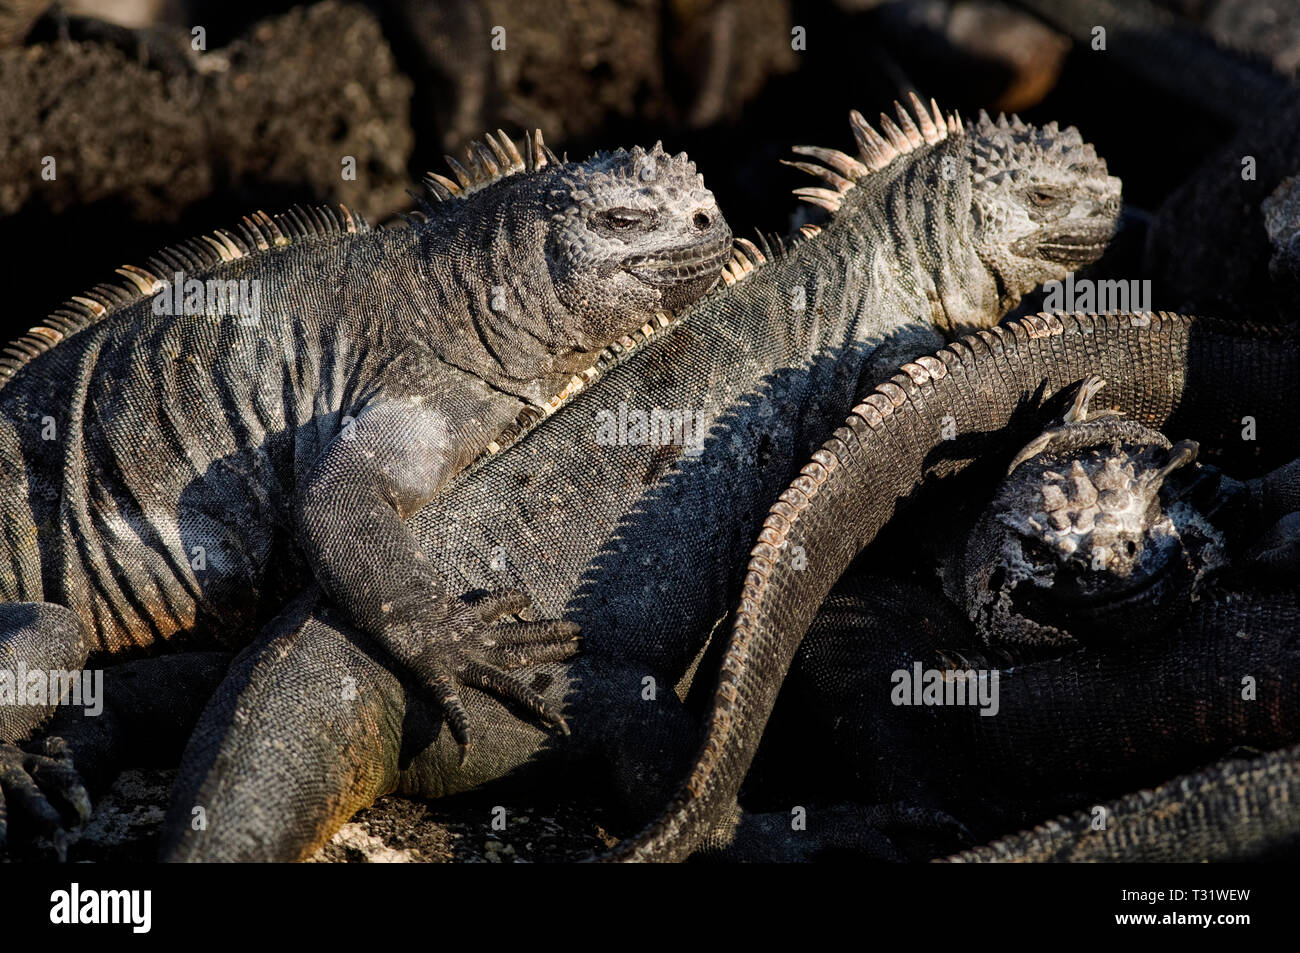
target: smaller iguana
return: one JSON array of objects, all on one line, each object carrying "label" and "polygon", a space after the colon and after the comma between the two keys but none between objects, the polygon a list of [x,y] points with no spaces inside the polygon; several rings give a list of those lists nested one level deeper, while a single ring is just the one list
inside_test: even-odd
[{"label": "smaller iguana", "polygon": [[[1135,638],[1149,639],[1168,630],[1183,618],[1190,599],[1201,595],[1208,576],[1227,561],[1224,537],[1197,508],[1179,498],[1194,476],[1198,443],[1185,440],[1174,445],[1160,432],[1113,411],[1089,411],[1089,403],[1105,383],[1095,375],[1084,382],[1061,424],[1045,431],[1014,456],[1004,479],[970,533],[959,557],[949,561],[946,583],[951,597],[966,607],[983,640],[1020,656],[1024,649],[1062,652],[1085,644]],[[1189,480],[1170,479],[1188,474]]]}]

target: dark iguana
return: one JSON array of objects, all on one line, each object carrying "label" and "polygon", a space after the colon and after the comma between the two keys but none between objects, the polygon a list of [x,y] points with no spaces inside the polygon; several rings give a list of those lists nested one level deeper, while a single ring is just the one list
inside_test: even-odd
[{"label": "dark iguana", "polygon": [[[451,161],[456,180],[432,174],[427,185],[440,201],[407,227],[373,230],[346,209],[300,209],[274,219],[258,213],[242,225],[161,253],[144,268],[123,267],[128,288],[103,286],[73,301],[11,346],[0,365],[0,601],[0,659],[36,671],[77,670],[87,661],[183,647],[240,645],[313,578],[354,625],[368,633],[437,700],[462,748],[469,743],[469,719],[457,693],[468,683],[508,696],[553,725],[564,720],[509,669],[527,658],[572,652],[574,629],[567,623],[490,624],[526,606],[517,593],[497,593],[471,604],[433,568],[404,521],[526,414],[545,414],[597,373],[607,347],[639,326],[654,326],[716,284],[731,247],[731,233],[693,164],[660,148],[597,154],[584,163],[559,162],[537,135],[529,138],[523,155],[506,136],[473,146],[467,166]],[[0,708],[0,742],[20,742],[44,720],[47,706],[12,704]],[[1,782],[27,757],[10,745],[0,748]]]},{"label": "dark iguana", "polygon": [[[974,335],[909,365],[860,404],[771,508],[750,561],[700,752],[668,810],[642,834],[613,852],[615,859],[667,860],[683,857],[727,821],[788,666],[819,605],[850,561],[924,485],[939,485],[968,469],[1002,464],[1042,426],[1039,404],[1094,373],[1109,381],[1108,394],[1136,420],[1229,448],[1247,414],[1267,427],[1269,458],[1285,460],[1297,455],[1296,431],[1289,418],[1300,383],[1296,344],[1279,333],[1166,314],[1044,315]],[[1044,707],[1088,718],[1090,712],[1077,678],[1057,675],[1056,705],[1044,694]],[[1284,643],[1262,640],[1249,652],[1285,664],[1291,649]],[[1165,655],[1171,684],[1187,674],[1188,658],[1173,651]],[[1214,629],[1221,635],[1241,608],[1228,605]],[[1284,626],[1294,613],[1293,600],[1275,607]],[[1256,617],[1251,627],[1271,632],[1267,617]],[[1287,704],[1275,685],[1270,690],[1276,704]],[[888,757],[888,752],[861,752],[863,758]],[[1268,720],[1270,708],[1261,706],[1257,717]],[[1123,656],[1113,664],[1127,672]],[[1107,692],[1103,678],[1094,690]],[[1142,685],[1140,670],[1130,673]]]},{"label": "dark iguana", "polygon": [[[746,245],[732,266],[742,279],[693,306],[677,328],[630,358],[518,441],[467,473],[410,521],[435,569],[468,589],[519,586],[546,612],[582,623],[584,655],[530,669],[531,685],[565,713],[574,734],[560,741],[474,691],[464,698],[490,738],[462,764],[438,716],[371,652],[333,608],[309,595],[293,606],[235,666],[203,718],[185,758],[164,837],[164,856],[177,859],[294,858],[311,854],[356,809],[390,790],[430,797],[466,790],[535,763],[565,759],[603,774],[639,810],[661,798],[663,780],[688,754],[695,725],[670,688],[687,677],[740,579],[736,571],[765,507],[823,431],[850,403],[882,344],[911,340],[918,350],[937,337],[935,329],[993,323],[1029,287],[1097,258],[1116,221],[1120,186],[1075,131],[983,118],[971,129],[918,105],[916,114],[882,121],[883,135],[854,115],[859,156],[807,147],[829,186],[809,196],[836,208],[831,222],[778,251]],[[678,414],[676,436],[664,435],[662,418]],[[191,830],[191,817],[201,806],[207,829]],[[311,790],[283,783],[285,777],[313,780]],[[656,411],[662,420],[656,437],[647,428]]]},{"label": "dark iguana", "polygon": [[1104,383],[1095,377],[1085,381],[1060,426],[1046,430],[1018,453],[946,575],[948,593],[968,613],[985,644],[1017,649],[1068,651],[1083,645],[1157,637],[1183,621],[1190,601],[1202,595],[1211,575],[1228,561],[1226,538],[1184,494],[1190,493],[1198,447],[1194,440],[1173,444],[1158,431],[1114,412],[1089,412],[1089,403]]},{"label": "dark iguana", "polygon": [[[1242,484],[1195,460],[1195,441],[1170,442],[1162,433],[1114,412],[1090,410],[1099,380],[1085,381],[1063,424],[1050,428],[1010,458],[1011,468],[992,494],[977,480],[944,488],[940,509],[902,516],[834,588],[799,647],[746,791],[746,803],[760,818],[743,818],[728,856],[808,855],[864,839],[847,828],[841,798],[851,796],[860,813],[902,804],[916,813],[927,806],[961,822],[964,839],[930,844],[924,827],[889,832],[894,851],[920,860],[1145,786],[1241,749],[1266,750],[1300,739],[1300,700],[1290,688],[1300,670],[1300,608],[1293,593],[1294,553],[1263,540],[1287,541],[1285,511],[1295,509],[1296,463]],[[807,805],[808,832],[769,831],[761,843],[753,831],[770,805]],[[924,549],[935,542],[952,606],[932,582]],[[988,500],[961,541],[968,519],[953,498]],[[921,540],[922,558],[909,557],[899,545]],[[919,668],[925,687],[934,697],[919,697],[913,687]]]}]

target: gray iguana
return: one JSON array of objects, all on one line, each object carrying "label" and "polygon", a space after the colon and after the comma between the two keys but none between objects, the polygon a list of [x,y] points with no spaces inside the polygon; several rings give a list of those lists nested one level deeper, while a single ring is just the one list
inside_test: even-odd
[{"label": "gray iguana", "polygon": [[[289,859],[307,856],[356,810],[387,791],[437,797],[560,763],[603,779],[637,811],[664,796],[663,781],[688,754],[696,725],[672,688],[686,682],[738,583],[742,556],[768,502],[873,371],[881,346],[903,341],[911,354],[957,326],[990,325],[1028,289],[1096,258],[1115,226],[1120,186],[1075,131],[983,117],[972,127],[916,104],[876,130],[853,114],[859,155],[803,147],[825,185],[803,194],[833,209],[832,220],[782,248],[743,243],[731,268],[733,281],[688,310],[680,324],[650,342],[537,427],[526,421],[503,447],[412,517],[410,525],[438,571],[467,590],[519,585],[541,609],[583,624],[583,655],[530,668],[531,685],[564,711],[574,734],[563,739],[548,735],[488,697],[469,691],[464,699],[491,739],[461,764],[436,713],[408,689],[329,604],[310,593],[293,605],[233,667],[197,728],[182,765],[164,835],[164,856],[173,859]],[[195,831],[190,822],[200,807],[207,827]],[[279,752],[272,766],[263,760],[269,745]]]},{"label": "gray iguana", "polygon": [[[575,650],[573,625],[560,622],[491,623],[527,605],[517,592],[496,592],[469,602],[432,566],[405,521],[524,414],[544,414],[592,377],[608,346],[640,326],[654,326],[716,284],[731,247],[731,233],[692,163],[656,148],[597,154],[585,162],[559,162],[535,133],[522,154],[505,134],[473,145],[466,165],[450,160],[456,179],[431,174],[427,186],[439,201],[406,227],[373,230],[346,209],[298,209],[273,219],[259,212],[239,226],[162,252],[143,268],[124,266],[125,287],[104,285],[68,304],[9,347],[0,361],[0,657],[12,671],[76,671],[86,663],[180,648],[239,646],[311,580],[437,701],[462,749],[469,745],[471,725],[458,693],[468,683],[511,698],[550,724],[565,727],[560,713],[508,670],[533,656],[560,657]],[[0,715],[0,793],[19,795],[28,755],[14,748],[44,721],[49,706],[9,698]]]},{"label": "gray iguana", "polygon": [[[1284,332],[1162,314],[1040,315],[967,337],[933,355],[910,363],[861,403],[771,507],[751,557],[698,754],[667,810],[636,838],[617,847],[610,859],[665,860],[684,858],[700,843],[716,843],[732,820],[735,798],[799,642],[836,579],[889,519],[917,500],[924,486],[943,486],[967,470],[1004,464],[1042,425],[1042,403],[1095,373],[1110,381],[1108,393],[1136,421],[1182,433],[1226,449],[1241,448],[1240,421],[1248,415],[1273,435],[1266,447],[1271,461],[1294,459],[1300,449],[1291,413],[1300,385],[1300,352]],[[1123,748],[1126,728],[1096,727],[1097,711],[1115,710],[1114,699],[1162,686],[1164,704],[1177,701],[1182,711],[1199,712],[1204,704],[1193,677],[1198,671],[1221,692],[1214,652],[1153,639],[1142,647],[1146,656],[1105,655],[1095,682],[1066,665],[1016,672],[1027,688],[1015,696],[1028,706],[1027,713],[1000,715],[984,733],[1006,730],[1003,721],[1024,717],[1024,736],[1040,738],[1031,756],[1012,754],[1002,769],[1028,772],[1079,765],[1071,759],[1098,733]],[[1296,601],[1284,594],[1272,602],[1246,606],[1232,599],[1202,608],[1201,639],[1223,646],[1236,658],[1284,675],[1294,653]],[[1208,744],[1247,725],[1277,745],[1295,732],[1284,676],[1264,690],[1267,701],[1239,716],[1222,705],[1222,721],[1203,726]],[[1137,756],[1164,757],[1169,743],[1156,740],[1163,718],[1131,718]],[[1045,714],[1080,720],[1080,729],[1046,748],[1041,739]],[[860,723],[855,755],[866,765],[891,753],[871,747],[876,737]],[[1293,493],[1294,468],[1284,467],[1262,483],[1271,492]],[[980,749],[958,742],[952,758],[937,762],[955,768],[981,757]],[[1232,637],[1241,626],[1260,637],[1247,640]],[[1203,729],[1189,729],[1182,746]]]}]

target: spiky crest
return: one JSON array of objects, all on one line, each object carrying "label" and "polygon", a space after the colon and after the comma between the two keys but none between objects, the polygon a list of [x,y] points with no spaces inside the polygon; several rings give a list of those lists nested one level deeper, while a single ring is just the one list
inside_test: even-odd
[{"label": "spiky crest", "polygon": [[[177,272],[186,278],[218,265],[313,237],[363,233],[371,230],[363,216],[342,206],[297,206],[273,217],[260,210],[244,217],[233,229],[222,229],[169,246],[147,260],[144,267],[124,265],[114,270],[125,280],[117,283],[102,283],[84,294],[74,296],[41,322],[0,350],[0,388],[29,362],[72,335],[160,291]],[[523,155],[506,134],[498,130],[496,138],[489,134],[470,146],[464,166],[448,156],[448,163],[457,181],[432,173],[424,181],[429,193],[441,202],[464,197],[518,172],[533,171],[560,162],[546,145],[539,129],[526,136]]]},{"label": "spiky crest", "polygon": [[298,206],[273,217],[260,210],[244,218],[232,229],[221,229],[165,248],[148,259],[143,267],[124,265],[114,270],[125,280],[119,283],[102,283],[80,295],[76,295],[20,337],[10,342],[0,355],[0,389],[27,363],[76,333],[161,290],[175,274],[189,275],[275,247],[285,246],[313,237],[367,232],[371,229],[363,217],[340,204],[336,206]]},{"label": "spiky crest", "polygon": [[932,98],[929,112],[914,93],[909,93],[915,117],[900,103],[895,102],[898,123],[882,112],[879,126],[885,133],[877,132],[857,110],[851,111],[850,122],[859,152],[857,158],[837,150],[811,146],[794,146],[794,153],[816,159],[817,163],[787,160],[780,161],[823,180],[831,187],[800,187],[792,191],[803,200],[833,213],[841,207],[844,195],[866,176],[885,168],[901,157],[965,132],[961,119],[955,112],[945,116]]},{"label": "spiky crest", "polygon": [[1050,122],[1039,128],[1028,125],[1014,115],[999,114],[996,122],[982,109],[979,114],[971,154],[974,183],[1009,181],[1013,182],[1024,173],[1028,161],[1038,165],[1057,165],[1063,168],[1084,168],[1097,165],[1100,161],[1092,144],[1085,143],[1080,133],[1073,126],[1061,131],[1057,122]]},{"label": "spiky crest", "polygon": [[767,259],[763,252],[752,241],[742,238],[734,239],[731,259],[722,271],[722,277],[725,285],[731,285],[743,279],[753,272],[755,268],[766,263]]},{"label": "spiky crest", "polygon": [[522,155],[513,140],[503,131],[498,128],[495,139],[491,133],[484,134],[483,141],[473,140],[466,150],[466,159],[464,164],[449,156],[443,156],[455,179],[433,172],[426,173],[424,181],[426,189],[435,200],[441,202],[464,198],[514,174],[536,171],[550,165],[559,165],[560,161],[544,142],[541,130],[535,129],[524,136],[524,151]]}]

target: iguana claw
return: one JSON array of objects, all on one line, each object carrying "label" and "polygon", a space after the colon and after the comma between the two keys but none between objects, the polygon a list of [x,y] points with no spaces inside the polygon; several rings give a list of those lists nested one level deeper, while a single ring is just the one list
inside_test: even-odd
[{"label": "iguana claw", "polygon": [[469,685],[523,706],[535,716],[568,736],[569,729],[563,715],[513,671],[522,667],[572,658],[579,650],[578,625],[562,621],[516,621],[499,624],[500,620],[530,608],[533,602],[519,590],[497,590],[474,601],[459,600],[444,623],[451,635],[431,638],[412,668],[431,690],[460,749],[460,760],[463,765],[471,747],[469,715],[456,686]]}]

